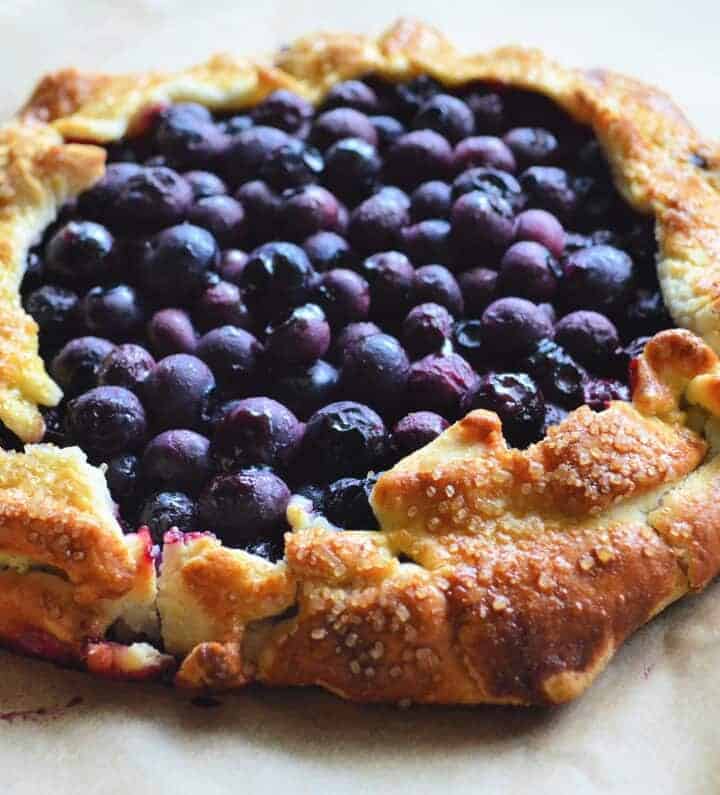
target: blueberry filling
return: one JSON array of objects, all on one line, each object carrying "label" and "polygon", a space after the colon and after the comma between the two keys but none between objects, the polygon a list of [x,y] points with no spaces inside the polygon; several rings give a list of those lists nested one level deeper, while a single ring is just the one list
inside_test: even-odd
[{"label": "blueberry filling", "polygon": [[[81,445],[92,462],[105,465],[108,485],[127,530],[146,524],[157,542],[169,528],[212,530],[226,543],[272,559],[282,556],[286,509],[292,493],[304,496],[337,527],[376,528],[368,498],[377,474],[423,446],[472,408],[496,411],[509,443],[522,448],[539,440],[571,410],[585,403],[595,410],[628,397],[628,365],[648,336],[672,324],[656,281],[654,225],[622,203],[597,140],[542,96],[478,83],[448,90],[427,76],[396,84],[370,76],[337,84],[317,109],[287,89],[274,92],[246,113],[216,115],[190,102],[158,110],[142,135],[107,146],[109,165],[102,180],[65,207],[28,257],[22,292],[25,309],[38,323],[41,353],[66,396],[60,406],[44,410],[47,442]],[[18,440],[0,428],[3,447],[18,448]],[[690,162],[707,169],[704,157],[693,152]]]}]

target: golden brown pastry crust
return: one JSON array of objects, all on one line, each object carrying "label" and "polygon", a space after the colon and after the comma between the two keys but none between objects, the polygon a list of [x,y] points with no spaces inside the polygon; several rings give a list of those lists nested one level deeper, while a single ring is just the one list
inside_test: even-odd
[{"label": "golden brown pastry crust", "polygon": [[[157,640],[159,615],[165,649],[181,661],[174,680],[185,687],[236,687],[257,679],[270,685],[316,684],[353,700],[531,704],[565,702],[585,690],[630,633],[688,590],[703,588],[720,568],[720,464],[716,455],[720,424],[720,319],[720,147],[703,140],[663,93],[621,75],[565,69],[534,50],[503,48],[484,55],[461,55],[435,29],[403,20],[378,39],[346,34],[309,36],[265,62],[221,56],[183,73],[117,77],[64,71],[43,79],[17,119],[0,131],[0,418],[26,442],[42,437],[42,419],[36,405],[53,404],[61,397],[38,356],[36,327],[20,308],[18,290],[27,249],[63,201],[93,183],[103,172],[104,152],[96,146],[142,129],[149,110],[170,101],[193,100],[219,110],[252,105],[276,87],[287,87],[317,101],[335,82],[374,71],[398,80],[426,72],[451,85],[479,79],[538,91],[552,98],[577,120],[592,126],[610,160],[617,186],[632,207],[655,216],[660,253],[659,273],[666,302],[677,323],[705,338],[680,330],[658,334],[635,366],[632,404],[617,403],[598,415],[582,407],[527,451],[508,449],[496,414],[475,411],[380,478],[372,496],[382,531],[337,533],[325,520],[307,514],[301,501],[291,504],[285,561],[274,565],[201,534],[168,534],[158,585],[147,535],[122,536],[109,510],[103,478],[77,452],[30,446],[26,454],[0,453],[0,640],[20,650],[78,663],[107,676],[151,676],[166,672],[172,660],[140,642],[127,647],[105,640],[113,623]],[[57,485],[69,478],[74,487],[62,494]]]}]

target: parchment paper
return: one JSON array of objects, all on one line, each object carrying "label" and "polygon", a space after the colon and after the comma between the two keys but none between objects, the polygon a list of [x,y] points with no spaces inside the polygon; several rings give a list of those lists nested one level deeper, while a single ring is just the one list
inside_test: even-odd
[{"label": "parchment paper", "polygon": [[[588,694],[571,706],[550,710],[360,707],[318,692],[248,690],[222,698],[218,706],[196,706],[185,696],[161,687],[100,682],[83,675],[0,652],[0,795],[91,795],[187,793],[460,793],[636,793],[684,795],[720,794],[720,687],[720,584],[675,606],[628,642]],[[264,51],[316,27],[378,31],[397,15],[410,14],[435,22],[464,47],[478,49],[510,41],[537,44],[567,63],[610,66],[661,84],[679,100],[693,120],[709,133],[720,128],[718,31],[720,6],[706,2],[599,2],[590,7],[578,2],[503,3],[364,0],[360,3],[221,0],[201,3],[176,0],[54,0],[5,0],[0,5],[1,117],[11,114],[43,72],[69,64],[96,70],[121,70],[188,65],[219,49],[241,52]]]}]

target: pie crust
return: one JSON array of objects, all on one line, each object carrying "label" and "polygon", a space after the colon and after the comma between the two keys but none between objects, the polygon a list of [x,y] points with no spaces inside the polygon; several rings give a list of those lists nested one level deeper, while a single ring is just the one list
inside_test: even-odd
[{"label": "pie crust", "polygon": [[[378,39],[349,34],[310,35],[269,59],[255,60],[218,55],[205,64],[176,74],[152,73],[122,77],[63,71],[43,79],[17,118],[0,130],[0,419],[28,445],[24,453],[0,452],[0,640],[10,648],[119,678],[171,676],[179,687],[232,688],[256,681],[271,685],[318,685],[354,701],[545,704],[572,700],[594,680],[626,637],[676,599],[706,586],[720,569],[720,318],[720,146],[704,141],[663,93],[621,75],[565,69],[536,51],[512,47],[472,56],[459,54],[438,32],[416,21],[400,21]],[[632,403],[615,403],[598,415],[581,406],[528,450],[508,449],[496,414],[476,410],[379,478],[371,499],[382,530],[337,533],[299,498],[290,504],[285,560],[274,564],[241,550],[227,549],[211,534],[170,532],[165,538],[160,569],[147,530],[124,536],[115,519],[104,478],[79,449],[33,443],[44,435],[39,405],[54,405],[61,396],[38,354],[36,323],[21,309],[19,292],[27,251],[66,200],[92,185],[104,172],[104,144],[143,128],[148,110],[171,101],[195,101],[219,111],[252,105],[280,86],[318,101],[333,83],[371,72],[400,80],[426,73],[449,85],[481,79],[540,92],[552,98],[576,120],[592,126],[611,165],[616,185],[631,206],[656,218],[660,280],[666,304],[680,329],[659,333],[634,363]],[[114,637],[147,638],[126,644],[106,639],[111,626]]]}]

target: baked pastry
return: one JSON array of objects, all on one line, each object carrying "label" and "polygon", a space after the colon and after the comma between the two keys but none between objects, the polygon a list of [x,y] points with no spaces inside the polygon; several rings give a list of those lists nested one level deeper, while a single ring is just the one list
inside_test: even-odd
[{"label": "baked pastry", "polygon": [[0,453],[0,638],[7,647],[112,677],[168,677],[182,687],[232,688],[255,681],[273,685],[317,685],[354,700],[525,704],[566,702],[587,688],[626,637],[675,599],[710,582],[720,566],[719,362],[720,150],[700,137],[663,93],[622,76],[561,68],[539,52],[509,47],[485,55],[461,56],[440,34],[420,23],[402,21],[377,40],[355,35],[312,35],[264,62],[220,56],[183,73],[115,77],[66,71],[44,78],[25,107],[0,133],[0,407],[4,451]]}]

